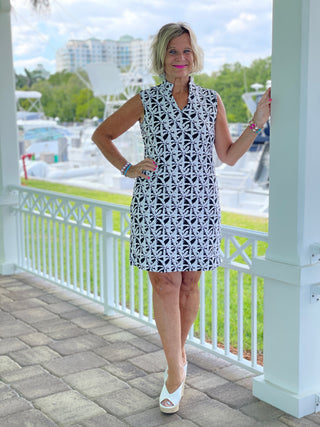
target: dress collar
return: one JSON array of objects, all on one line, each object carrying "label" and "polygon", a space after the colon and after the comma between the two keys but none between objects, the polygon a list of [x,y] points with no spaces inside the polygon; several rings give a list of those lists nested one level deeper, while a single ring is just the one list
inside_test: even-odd
[{"label": "dress collar", "polygon": [[[174,84],[168,81],[164,78],[163,82],[161,84],[162,90],[167,94],[172,94],[172,91]],[[192,93],[195,87],[195,84],[191,75],[189,78],[189,95]]]}]

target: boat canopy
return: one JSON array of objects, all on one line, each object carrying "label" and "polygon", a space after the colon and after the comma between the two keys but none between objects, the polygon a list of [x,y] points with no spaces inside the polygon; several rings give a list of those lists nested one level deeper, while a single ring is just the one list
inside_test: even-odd
[{"label": "boat canopy", "polygon": [[40,92],[36,91],[20,91],[16,90],[15,93],[16,100],[23,99],[40,99],[42,95]]}]

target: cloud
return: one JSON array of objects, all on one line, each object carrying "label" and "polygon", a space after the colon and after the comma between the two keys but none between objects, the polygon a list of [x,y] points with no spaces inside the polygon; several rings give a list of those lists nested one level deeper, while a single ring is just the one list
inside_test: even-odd
[{"label": "cloud", "polygon": [[118,40],[120,36],[128,34],[136,38],[147,39],[150,35],[154,35],[161,26],[169,22],[185,21],[191,25],[197,35],[198,41],[205,53],[205,67],[208,72],[215,71],[224,63],[230,63],[235,60],[241,62],[241,58],[247,61],[257,53],[259,58],[265,52],[271,53],[271,18],[272,0],[230,0],[226,1],[216,0],[184,0],[183,3],[170,0],[93,0],[50,0],[50,11],[38,13],[33,10],[29,1],[21,0],[10,0],[13,7],[12,18],[13,46],[15,63],[22,64],[23,60],[28,64],[40,57],[46,59],[48,64],[52,64],[57,49],[62,47],[71,39],[87,39],[91,37]]},{"label": "cloud", "polygon": [[23,73],[24,75],[24,67],[28,70],[34,70],[37,66],[38,64],[42,64],[46,70],[53,70],[55,67],[55,60],[50,60],[42,56],[37,56],[39,57],[33,57],[29,59],[18,60],[14,61],[14,67],[17,74]]},{"label": "cloud", "polygon": [[236,33],[246,31],[248,31],[248,26],[252,24],[257,22],[257,16],[253,14],[243,13],[241,13],[239,17],[231,20],[226,25],[227,30],[232,33]]}]

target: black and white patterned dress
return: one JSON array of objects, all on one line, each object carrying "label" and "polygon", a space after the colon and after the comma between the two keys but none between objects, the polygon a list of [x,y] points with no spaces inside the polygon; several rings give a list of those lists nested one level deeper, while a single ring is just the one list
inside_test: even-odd
[{"label": "black and white patterned dress", "polygon": [[173,84],[166,80],[158,86],[139,92],[144,108],[144,121],[140,124],[145,150],[145,156],[154,160],[158,166],[155,172],[146,172],[150,179],[136,178],[131,207],[130,263],[144,270],[159,272],[190,271],[202,271],[214,269],[220,264],[220,210],[218,190],[214,167],[213,153],[215,136],[215,123],[217,112],[217,97],[215,91],[202,88],[190,80],[188,104],[181,110],[178,106],[172,94]]}]

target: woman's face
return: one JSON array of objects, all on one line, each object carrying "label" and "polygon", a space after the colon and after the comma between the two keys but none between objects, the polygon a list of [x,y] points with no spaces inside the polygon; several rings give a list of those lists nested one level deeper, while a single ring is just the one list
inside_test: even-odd
[{"label": "woman's face", "polygon": [[190,36],[186,33],[178,37],[171,39],[168,44],[164,64],[164,70],[167,81],[172,82],[172,83],[177,79],[188,77],[192,71],[194,63],[194,59],[192,50],[191,45]]}]

